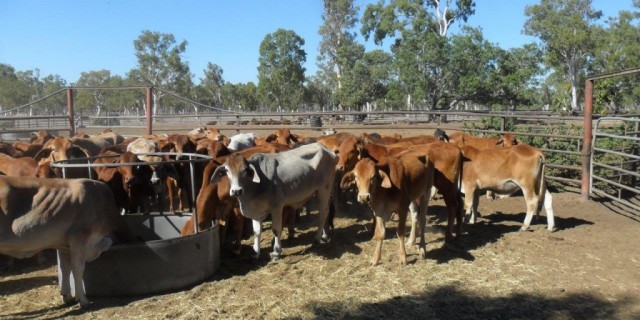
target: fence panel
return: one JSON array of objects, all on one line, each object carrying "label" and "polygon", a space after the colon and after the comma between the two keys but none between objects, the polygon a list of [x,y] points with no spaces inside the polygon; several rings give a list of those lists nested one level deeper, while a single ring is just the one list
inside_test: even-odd
[{"label": "fence panel", "polygon": [[610,199],[640,213],[640,187],[638,183],[640,179],[640,118],[603,117],[597,120],[593,135],[592,147],[590,193],[596,195]]}]

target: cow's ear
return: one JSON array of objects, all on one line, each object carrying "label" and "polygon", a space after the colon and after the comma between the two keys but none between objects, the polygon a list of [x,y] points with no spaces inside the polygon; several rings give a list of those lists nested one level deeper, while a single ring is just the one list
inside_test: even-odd
[{"label": "cow's ear", "polygon": [[273,141],[277,140],[277,135],[275,134],[271,134],[265,138],[265,141],[269,143],[273,142]]},{"label": "cow's ear", "polygon": [[290,136],[291,140],[295,143],[299,143],[300,140],[296,134],[291,134]]},{"label": "cow's ear", "polygon": [[164,152],[172,152],[175,148],[175,144],[171,142],[169,142],[162,146],[161,150],[159,151]]},{"label": "cow's ear", "polygon": [[351,187],[355,182],[355,173],[352,171],[348,171],[350,172],[345,173],[342,179],[341,178],[340,187],[342,189],[347,189]]},{"label": "cow's ear", "polygon": [[378,173],[380,176],[382,180],[380,186],[387,189],[392,187],[391,179],[390,178],[388,174],[387,176],[387,173],[380,169],[378,169]]},{"label": "cow's ear", "polygon": [[84,149],[79,147],[71,147],[66,151],[67,157],[68,159],[79,158],[84,158],[89,157],[89,153]]},{"label": "cow's ear", "polygon": [[227,175],[227,170],[225,166],[223,165],[221,165],[216,168],[213,173],[210,180],[210,184],[214,184],[220,181],[223,177]]},{"label": "cow's ear", "polygon": [[501,146],[504,145],[504,138],[502,135],[499,140],[496,143],[497,146]]},{"label": "cow's ear", "polygon": [[34,157],[34,159],[38,162],[49,157],[52,151],[52,149],[48,149],[48,148],[46,149],[41,149]]},{"label": "cow's ear", "polygon": [[249,167],[253,172],[253,177],[252,182],[256,183],[260,183],[260,178],[257,171],[255,167],[252,163],[249,163]]},{"label": "cow's ear", "polygon": [[[387,163],[389,174],[389,176],[388,176],[390,184],[399,188],[402,186],[403,170],[403,168],[399,160],[394,159],[390,158]],[[387,187],[385,188],[390,188],[391,186]]]}]

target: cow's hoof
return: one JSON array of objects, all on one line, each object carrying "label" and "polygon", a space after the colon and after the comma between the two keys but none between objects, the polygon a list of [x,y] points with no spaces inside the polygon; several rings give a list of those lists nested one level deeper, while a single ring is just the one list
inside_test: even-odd
[{"label": "cow's hoof", "polygon": [[92,302],[90,301],[86,301],[84,302],[80,302],[79,304],[81,308],[81,309],[86,310],[93,308],[96,305]]},{"label": "cow's hoof", "polygon": [[528,226],[522,226],[519,230],[519,232],[523,232],[528,230]]},{"label": "cow's hoof", "polygon": [[549,233],[550,232],[554,232],[558,230],[555,226],[553,227],[548,228]]},{"label": "cow's hoof", "polygon": [[71,305],[76,303],[76,301],[74,297],[69,294],[70,295],[62,295],[63,304],[66,305]]},{"label": "cow's hoof", "polygon": [[281,257],[282,256],[278,253],[272,252],[271,254],[270,252],[271,261],[274,262],[280,259]]}]

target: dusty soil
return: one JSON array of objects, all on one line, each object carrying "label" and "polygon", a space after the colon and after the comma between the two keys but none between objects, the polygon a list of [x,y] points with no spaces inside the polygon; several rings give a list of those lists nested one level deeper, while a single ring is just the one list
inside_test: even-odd
[{"label": "dusty soil", "polygon": [[275,319],[288,318],[339,318],[454,319],[640,319],[640,252],[637,241],[640,237],[640,224],[634,215],[626,216],[596,201],[582,201],[575,192],[553,194],[559,232],[551,233],[546,230],[544,216],[525,233],[518,230],[524,218],[524,198],[516,197],[492,201],[482,198],[479,209],[483,215],[477,225],[467,225],[456,250],[443,247],[445,220],[443,200],[432,201],[427,231],[428,247],[427,259],[423,260],[414,248],[409,248],[408,266],[400,266],[397,262],[398,239],[394,237],[394,221],[388,223],[382,263],[374,268],[368,266],[373,247],[370,238],[370,220],[365,210],[357,205],[346,205],[339,211],[331,242],[312,247],[314,215],[300,217],[297,238],[285,241],[284,258],[276,262],[269,262],[271,232],[265,232],[262,255],[258,261],[249,259],[251,239],[246,238],[243,253],[240,257],[231,256],[228,242],[224,244],[222,267],[212,278],[199,285],[181,291],[152,296],[96,298],[94,308],[85,312],[77,306],[63,306],[58,294],[54,254],[48,251],[46,264],[40,266],[31,260],[19,260],[11,271],[2,271],[0,278],[0,319],[81,318],[125,318],[132,319],[183,318]]}]

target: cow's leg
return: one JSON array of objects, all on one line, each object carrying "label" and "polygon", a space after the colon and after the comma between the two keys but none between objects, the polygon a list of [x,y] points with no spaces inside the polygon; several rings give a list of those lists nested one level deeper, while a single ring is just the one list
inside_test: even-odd
[{"label": "cow's leg", "polygon": [[288,206],[283,207],[283,226],[286,225],[288,230],[288,239],[294,239],[295,237],[295,226],[297,210],[292,207]]},{"label": "cow's leg", "polygon": [[91,303],[87,298],[84,291],[83,281],[83,277],[85,266],[85,254],[84,249],[85,249],[80,241],[75,241],[71,240],[70,247],[71,267],[74,279],[74,284],[75,296],[79,303],[82,308],[90,307]]},{"label": "cow's leg", "polygon": [[406,224],[407,212],[407,208],[402,208],[398,210],[398,223],[396,231],[396,234],[399,240],[399,250],[398,255],[400,265],[406,265],[406,250],[404,240],[404,236]]},{"label": "cow's leg", "polygon": [[476,188],[472,194],[471,213],[469,224],[475,224],[477,221],[477,217],[479,216],[477,208],[478,208],[480,195],[480,190]]},{"label": "cow's leg", "polygon": [[329,240],[327,224],[326,224],[329,212],[329,208],[330,194],[329,192],[321,192],[319,191],[317,195],[318,205],[318,211],[319,215],[318,220],[318,229],[316,233],[315,239],[317,243],[321,243],[323,241],[327,241]]},{"label": "cow's leg", "polygon": [[71,267],[71,260],[69,252],[58,250],[57,252],[58,260],[60,267],[60,271],[61,273],[59,281],[60,281],[60,292],[64,304],[70,304],[75,303],[75,299],[73,297],[71,293],[70,280],[72,268]]},{"label": "cow's leg", "polygon": [[544,196],[544,206],[547,218],[547,225],[548,223],[547,229],[552,232],[556,231],[554,214],[552,206],[552,196],[550,192],[545,188],[543,198]]},{"label": "cow's leg", "polygon": [[462,223],[462,218],[460,214],[459,201],[457,195],[452,192],[450,193],[443,194],[443,196],[447,211],[447,227],[445,235],[445,242],[453,241],[453,229],[454,223],[457,223],[456,227],[456,239],[460,238]]},{"label": "cow's leg", "polygon": [[526,216],[520,231],[524,231],[527,230],[531,223],[533,216],[537,209],[538,204],[540,199],[533,191],[525,188],[522,189],[526,203],[527,211]]},{"label": "cow's leg", "polygon": [[235,207],[233,210],[234,228],[235,238],[235,242],[233,252],[235,255],[239,256],[241,252],[242,244],[242,239],[244,227],[244,217],[241,213],[239,208]]},{"label": "cow's leg", "polygon": [[[172,178],[168,178],[165,180],[165,184],[167,189],[167,196],[169,200],[169,212],[171,213],[175,213],[174,204],[174,185],[173,180]],[[159,200],[159,202],[164,202],[164,198],[162,196]]]},{"label": "cow's leg", "polygon": [[421,210],[422,206],[422,205],[417,203],[416,201],[411,201],[410,205],[409,206],[409,211],[411,218],[411,228],[409,237],[406,242],[408,246],[411,246],[415,244],[416,234],[416,230],[419,218],[419,210]]},{"label": "cow's leg", "polygon": [[283,223],[282,224],[283,216],[283,207],[278,207],[270,210],[272,219],[271,227],[274,234],[274,241],[273,250],[271,254],[272,260],[278,260],[281,256],[282,249],[281,244],[281,235]]},{"label": "cow's leg", "polygon": [[381,253],[382,243],[385,237],[385,222],[381,217],[375,216],[375,227],[373,239],[375,242],[375,247],[374,251],[370,265],[375,267],[379,262],[381,258]]},{"label": "cow's leg", "polygon": [[[420,235],[420,242],[419,249],[421,252],[423,258],[426,259],[426,241],[425,237],[426,229],[426,222],[427,206],[425,203],[425,206],[421,206],[420,209],[417,222],[418,222],[418,228],[417,228]],[[429,199],[426,194],[424,197],[427,199],[424,201],[428,203]]]},{"label": "cow's leg", "polygon": [[473,210],[474,199],[476,191],[475,187],[469,184],[468,184],[464,186],[465,193],[464,191],[464,195],[465,218],[469,224],[474,224],[475,222],[475,216]]},{"label": "cow's leg", "polygon": [[253,221],[254,241],[253,247],[254,253],[253,257],[254,259],[258,259],[260,254],[260,238],[262,230],[262,228],[261,221],[255,220],[251,220]]}]

